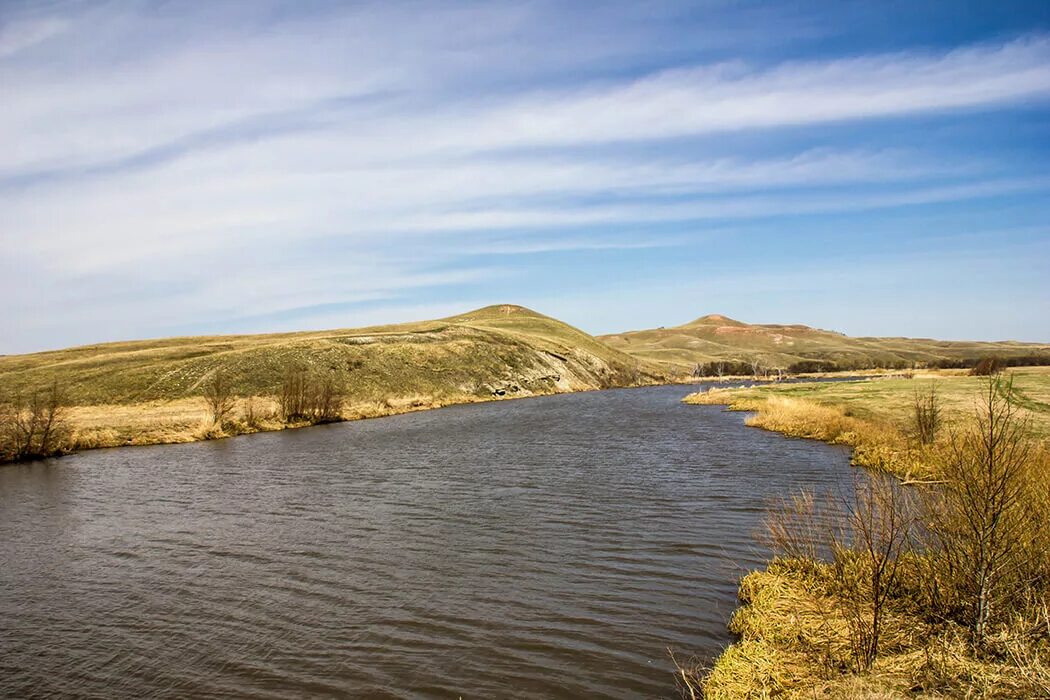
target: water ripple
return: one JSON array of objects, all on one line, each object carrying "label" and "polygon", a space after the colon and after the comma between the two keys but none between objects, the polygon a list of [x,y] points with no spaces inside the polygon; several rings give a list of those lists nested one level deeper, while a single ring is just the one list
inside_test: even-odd
[{"label": "water ripple", "polygon": [[846,450],[747,429],[740,415],[678,403],[687,388],[662,386],[471,406],[210,443],[101,451],[0,471],[0,696],[112,698],[461,697],[669,697],[674,685],[665,647],[712,656],[729,640],[724,626],[734,607],[737,575],[765,558],[752,537],[767,498],[804,486],[836,488],[849,477]]}]

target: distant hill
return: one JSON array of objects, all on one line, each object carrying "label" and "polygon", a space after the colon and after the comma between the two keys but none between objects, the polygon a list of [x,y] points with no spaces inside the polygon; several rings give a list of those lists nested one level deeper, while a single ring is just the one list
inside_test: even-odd
[{"label": "distant hill", "polygon": [[461,398],[541,394],[652,382],[662,377],[662,368],[611,348],[576,328],[520,306],[499,305],[444,319],[367,328],[257,335],[190,337],[99,344],[57,351],[0,357],[0,398],[45,385],[57,379],[78,405],[127,404],[175,400],[199,396],[203,382],[217,370],[224,370],[238,396],[267,395],[275,393],[290,366],[332,372],[347,388],[352,401],[380,401],[409,395],[426,401],[451,402]]},{"label": "distant hill", "polygon": [[609,346],[645,361],[656,363],[677,374],[690,373],[698,364],[727,363],[729,373],[743,373],[744,366],[756,362],[766,369],[781,368],[788,371],[852,370],[869,368],[952,367],[971,366],[984,356],[997,356],[1012,364],[1050,364],[1050,344],[1037,344],[1008,341],[994,342],[944,341],[895,337],[852,337],[833,331],[813,328],[803,325],[749,324],[720,315],[708,315],[679,326],[598,336]]}]

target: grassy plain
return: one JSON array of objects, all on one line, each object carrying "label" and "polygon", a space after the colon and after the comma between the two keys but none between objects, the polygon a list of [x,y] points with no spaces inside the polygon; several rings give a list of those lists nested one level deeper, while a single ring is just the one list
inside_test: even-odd
[{"label": "grassy plain", "polygon": [[439,320],[355,329],[258,335],[191,337],[109,343],[41,353],[0,357],[0,401],[57,383],[69,394],[74,449],[129,444],[183,442],[221,435],[208,422],[202,395],[205,382],[217,372],[223,372],[239,401],[235,415],[241,414],[249,397],[264,417],[255,426],[235,425],[226,431],[247,432],[292,427],[275,417],[273,398],[290,368],[303,368],[333,376],[348,396],[341,415],[345,419],[379,416],[458,403],[653,383],[667,379],[661,368],[611,348],[567,324],[519,306],[502,304]]}]

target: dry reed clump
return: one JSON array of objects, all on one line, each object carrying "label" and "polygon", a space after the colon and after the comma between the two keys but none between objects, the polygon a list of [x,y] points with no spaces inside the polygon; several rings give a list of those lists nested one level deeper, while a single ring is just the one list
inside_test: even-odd
[{"label": "dry reed clump", "polygon": [[833,444],[849,445],[854,448],[852,459],[854,464],[879,471],[910,477],[929,476],[923,456],[894,425],[878,420],[848,415],[845,409],[790,397],[770,396],[755,407],[755,414],[747,419],[746,424],[796,437],[816,439]]},{"label": "dry reed clump", "polygon": [[793,437],[812,439],[853,447],[852,461],[856,465],[910,479],[927,479],[931,477],[930,454],[939,449],[939,445],[916,445],[895,425],[887,421],[850,415],[845,408],[821,404],[811,400],[775,395],[737,397],[732,389],[713,389],[686,397],[685,403],[704,405],[728,405],[730,410],[752,412],[745,421],[747,425],[781,433]]},{"label": "dry reed clump", "polygon": [[690,676],[688,684],[701,689],[702,696],[708,700],[732,700],[780,696],[788,686],[783,677],[785,665],[780,653],[775,647],[765,641],[748,639],[730,645],[720,657],[714,667],[701,679],[704,673],[703,669],[684,670]]},{"label": "dry reed clump", "polygon": [[77,450],[94,449],[118,446],[124,444],[124,440],[116,429],[110,428],[87,428],[83,429],[76,429],[73,433],[71,439],[72,449]]}]

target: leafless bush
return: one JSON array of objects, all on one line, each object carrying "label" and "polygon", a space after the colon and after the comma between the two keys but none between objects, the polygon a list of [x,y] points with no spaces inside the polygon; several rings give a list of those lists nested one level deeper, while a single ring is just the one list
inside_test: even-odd
[{"label": "leafless bush", "polygon": [[854,481],[852,492],[839,502],[831,500],[821,504],[812,494],[804,493],[782,502],[767,515],[766,531],[769,542],[776,553],[804,562],[825,561],[829,563],[838,602],[838,611],[847,621],[852,662],[859,671],[869,669],[877,657],[887,607],[899,583],[901,562],[910,545],[914,509],[902,486],[892,477],[876,474],[868,476],[858,474]]},{"label": "leafless bush", "polygon": [[235,406],[236,402],[231,385],[224,371],[220,369],[213,372],[204,385],[204,398],[211,416],[213,425],[222,426],[226,423]]},{"label": "leafless bush", "polygon": [[941,426],[942,416],[939,400],[935,385],[931,382],[926,392],[916,388],[914,393],[913,414],[913,420],[915,432],[920,444],[927,445],[934,443]]},{"label": "leafless bush", "polygon": [[843,597],[854,661],[860,671],[869,669],[878,655],[882,626],[888,604],[898,584],[903,555],[909,550],[914,513],[912,500],[895,477],[873,473],[867,478],[856,478],[852,498],[845,505],[850,541],[835,543],[833,550],[837,577],[845,593]]},{"label": "leafless bush", "polygon": [[970,372],[970,376],[993,376],[999,373],[1002,367],[1002,361],[997,357],[992,356],[981,358]]},{"label": "leafless bush", "polygon": [[262,425],[263,421],[271,417],[270,412],[263,409],[258,405],[254,397],[250,397],[245,400],[243,411],[244,422],[249,428],[256,429]]},{"label": "leafless bush", "polygon": [[52,456],[60,453],[68,447],[69,431],[67,422],[68,402],[64,389],[56,381],[47,389],[31,393],[27,396],[20,393],[9,403],[0,408],[0,459],[13,461]]},{"label": "leafless bush", "polygon": [[293,368],[286,373],[278,395],[278,404],[282,418],[287,421],[301,421],[324,422],[338,419],[345,399],[344,390],[333,374],[318,376],[303,368]]}]

